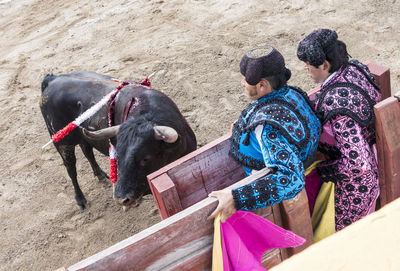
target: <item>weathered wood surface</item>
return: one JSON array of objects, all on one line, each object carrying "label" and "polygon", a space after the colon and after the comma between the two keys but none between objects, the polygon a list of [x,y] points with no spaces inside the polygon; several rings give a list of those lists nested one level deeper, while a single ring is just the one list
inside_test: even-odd
[{"label": "weathered wood surface", "polygon": [[390,73],[390,69],[387,67],[371,62],[365,62],[365,63],[368,67],[370,71],[374,76],[376,80],[377,85],[381,87],[380,91],[382,95],[382,100],[383,100],[391,96],[391,88]]},{"label": "weathered wood surface", "polygon": [[229,139],[230,132],[197,150],[183,157],[163,168],[151,174],[147,177],[153,194],[156,200],[161,217],[164,219],[194,204],[207,197],[210,192],[224,188],[244,178],[245,174],[241,166],[228,156],[228,152],[230,145]]},{"label": "weathered wood surface", "polygon": [[393,97],[390,97],[375,105],[374,110],[376,120],[375,124],[376,130],[376,135],[378,158],[379,177],[381,194],[380,192],[380,207],[381,207],[399,197],[400,197],[400,105],[398,99]]},{"label": "weathered wood surface", "polygon": [[307,196],[304,188],[297,196],[292,199],[284,201],[279,204],[280,212],[282,220],[282,224],[276,224],[283,228],[288,229],[306,239],[306,242],[301,246],[293,248],[286,248],[289,257],[303,250],[312,244],[314,240],[313,235],[312,224],[311,222]]},{"label": "weathered wood surface", "polygon": [[[217,207],[217,201],[215,198],[206,198],[190,207],[123,241],[68,268],[67,271],[88,270],[104,271],[163,270],[208,270],[211,268],[213,236],[213,220],[207,220],[208,215]],[[231,186],[230,188],[241,186],[251,182],[263,176],[270,171],[266,168],[250,176]],[[282,260],[280,252],[276,250],[271,250],[263,257],[267,260],[266,265],[271,266]]]}]

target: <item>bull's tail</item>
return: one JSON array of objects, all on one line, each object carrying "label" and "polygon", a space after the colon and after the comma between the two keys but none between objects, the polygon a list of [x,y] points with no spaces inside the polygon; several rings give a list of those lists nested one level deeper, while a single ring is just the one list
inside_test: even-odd
[{"label": "bull's tail", "polygon": [[49,83],[57,77],[56,75],[51,74],[47,74],[43,80],[41,86],[42,93],[45,90]]}]

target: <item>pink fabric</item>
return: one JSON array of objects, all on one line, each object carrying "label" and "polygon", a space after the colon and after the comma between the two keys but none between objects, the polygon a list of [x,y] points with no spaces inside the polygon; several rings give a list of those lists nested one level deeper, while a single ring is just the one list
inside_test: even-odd
[{"label": "pink fabric", "polygon": [[[316,97],[315,108],[324,124],[320,138],[319,150],[325,155],[326,161],[316,167],[321,180],[335,182],[335,217],[336,231],[340,230],[374,211],[376,200],[379,195],[379,186],[377,162],[373,145],[375,138],[374,126],[371,122],[373,115],[373,110],[372,106],[381,100],[381,94],[367,77],[372,77],[367,68],[358,62],[353,61],[348,65],[341,68],[329,79],[324,84]],[[359,69],[365,70],[362,73]]]},{"label": "pink fabric", "polygon": [[[334,139],[335,143],[334,147],[341,152],[341,156],[336,159],[329,159],[317,166],[322,167],[330,167],[338,169],[333,174],[342,174],[346,177],[342,180],[337,180],[335,187],[335,219],[337,231],[360,219],[374,211],[376,201],[379,195],[379,186],[377,162],[373,145],[371,149],[366,138],[369,135],[367,129],[362,127],[347,116],[339,116],[324,125],[324,131],[332,131],[333,136],[329,133],[322,133],[320,139],[320,144],[325,144],[325,146],[330,146],[329,142]],[[329,180],[331,176],[323,174],[321,178],[325,178]],[[347,124],[352,123],[351,127]]]},{"label": "pink fabric", "polygon": [[291,232],[281,228],[268,220],[250,212],[239,210],[224,223],[221,223],[222,251],[223,255],[224,271],[241,271],[250,270],[248,271],[266,270],[261,263],[262,257],[265,251],[276,248],[296,247],[304,243],[305,239]]},{"label": "pink fabric", "polygon": [[322,139],[322,142],[331,145],[336,145],[336,141],[334,135],[334,131],[333,133],[331,125],[327,124],[325,124],[322,128],[322,134],[321,132],[320,142]]},{"label": "pink fabric", "polygon": [[319,177],[317,173],[316,169],[314,169],[306,176],[305,177],[305,188],[308,199],[310,214],[311,215],[312,215],[316,199],[322,184],[322,182]]}]

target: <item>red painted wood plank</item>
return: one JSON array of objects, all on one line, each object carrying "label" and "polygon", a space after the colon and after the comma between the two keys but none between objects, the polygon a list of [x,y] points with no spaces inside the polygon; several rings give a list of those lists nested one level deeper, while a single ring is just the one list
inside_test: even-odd
[{"label": "red painted wood plank", "polygon": [[212,246],[210,246],[205,249],[196,253],[196,254],[180,264],[180,265],[174,267],[173,271],[198,271],[209,270],[212,265]]},{"label": "red painted wood plank", "polygon": [[389,68],[375,63],[369,62],[365,62],[365,63],[368,67],[370,71],[374,76],[378,85],[381,87],[382,100],[383,100],[391,96],[391,89],[390,74],[390,70]]},{"label": "red painted wood plank", "polygon": [[[188,161],[181,164],[175,168],[170,170],[168,173],[175,185],[181,200],[182,207],[186,208],[203,199],[207,197],[207,191],[205,190],[204,183],[202,175],[202,170],[199,165],[199,164],[195,162],[198,159],[193,159]],[[187,198],[191,196],[195,198],[188,202]],[[177,170],[178,167],[181,170]]]},{"label": "red painted wood plank", "polygon": [[288,229],[306,239],[306,243],[301,246],[293,248],[287,248],[288,256],[295,254],[303,250],[309,246],[314,242],[313,235],[312,226],[311,222],[307,196],[304,188],[300,193],[293,198],[282,202],[279,205],[281,212],[283,228]]},{"label": "red painted wood plank", "polygon": [[[206,198],[209,192],[204,184],[204,178],[201,166],[206,167],[208,171],[213,169],[205,164],[204,166],[200,161],[207,158],[208,156],[212,156],[218,162],[222,161],[221,157],[214,157],[222,154],[217,151],[224,142],[228,140],[230,136],[230,132],[197,150],[179,159],[172,163],[149,175],[147,177],[152,192],[154,192],[154,187],[153,180],[163,174],[167,173],[175,184],[176,188],[182,208],[186,208],[203,199]],[[165,218],[166,213],[169,213],[164,210],[173,209],[179,210],[172,206],[165,206],[165,201],[161,200],[159,193],[155,198],[158,207],[162,217]],[[236,177],[237,173],[233,171],[229,173]],[[233,182],[227,182],[227,186]],[[229,176],[227,176],[227,180],[229,180]],[[242,179],[238,178],[235,181]]]},{"label": "red painted wood plank", "polygon": [[[203,270],[211,268],[211,251],[213,239],[213,222],[206,219],[211,212],[217,207],[217,200],[214,198],[206,198],[198,203],[121,242],[74,265],[68,268],[69,271],[86,270],[106,271],[151,270],[193,270],[193,265],[195,270]],[[269,169],[264,169],[252,175],[231,186],[230,189],[247,184],[263,176],[269,172]]]},{"label": "red painted wood plank", "polygon": [[81,270],[111,271],[116,270],[120,271],[137,270],[173,270],[177,267],[182,266],[187,266],[186,270],[190,270],[187,264],[192,258],[197,256],[198,251],[206,251],[211,249],[212,245],[213,222],[206,220],[207,215],[216,207],[217,201],[209,198],[194,205],[127,239],[69,268],[70,271]]},{"label": "red painted wood plank", "polygon": [[152,173],[147,176],[147,180],[152,179],[159,175],[160,175],[179,165],[188,160],[192,159],[206,150],[212,147],[217,145],[221,142],[225,140],[230,138],[231,133],[228,133],[223,136],[219,138],[192,152],[182,157],[171,163]]},{"label": "red painted wood plank", "polygon": [[181,201],[178,195],[175,184],[173,182],[167,174],[168,173],[164,173],[151,180],[151,186],[152,192],[154,196],[162,219],[164,219],[183,210],[181,205]]},{"label": "red painted wood plank", "polygon": [[[176,187],[177,192],[183,209],[188,207],[207,197],[211,191],[222,189],[244,178],[245,174],[241,166],[232,159],[228,154],[230,144],[229,140],[230,134],[227,134],[198,150],[196,155],[192,154],[186,156],[177,163],[171,164],[148,176],[148,180],[151,188],[154,192],[154,185],[152,180],[161,174],[167,173]],[[161,216],[165,218],[165,210],[169,208],[174,209],[173,207],[169,207],[164,205],[163,201],[156,196],[157,205],[162,213]]]},{"label": "red painted wood plank", "polygon": [[377,140],[378,162],[380,186],[381,189],[380,202],[381,207],[399,197],[400,197],[400,116],[400,106],[398,101],[395,97],[390,97],[375,105],[374,109],[376,120],[376,136]]},{"label": "red painted wood plank", "polygon": [[245,177],[242,167],[233,160],[228,154],[230,144],[229,139],[225,139],[217,145],[210,148],[199,154],[192,159],[188,160],[168,171],[169,175],[177,187],[178,194],[181,199],[183,208],[190,206],[200,200],[205,198],[212,191],[224,188],[236,182]]},{"label": "red painted wood plank", "polygon": [[[273,214],[272,218],[273,216],[274,221],[271,221],[275,224],[278,225],[283,228],[284,226],[281,211],[280,204],[274,204],[276,205],[272,205],[271,208]],[[282,260],[286,259],[289,257],[289,253],[287,249],[285,248],[281,249],[280,250]]]},{"label": "red painted wood plank", "polygon": [[283,261],[283,258],[282,258],[280,249],[274,249],[265,253],[262,258],[263,265],[267,270],[280,263]]},{"label": "red painted wood plank", "polygon": [[383,111],[384,105],[388,102],[385,100],[374,106],[375,121],[376,141],[378,169],[380,193],[377,203],[377,209],[381,208],[389,202],[387,194],[385,170],[385,156],[384,149],[385,135],[383,130],[383,126],[382,121],[383,123],[381,112]]}]

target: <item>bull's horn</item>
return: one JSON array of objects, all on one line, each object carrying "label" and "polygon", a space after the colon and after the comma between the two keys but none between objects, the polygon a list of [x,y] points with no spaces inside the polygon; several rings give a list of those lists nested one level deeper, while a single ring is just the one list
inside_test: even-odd
[{"label": "bull's horn", "polygon": [[154,126],[153,129],[154,129],[155,139],[158,140],[162,140],[168,143],[172,143],[176,142],[178,138],[178,134],[176,130],[170,127],[166,126]]},{"label": "bull's horn", "polygon": [[116,125],[118,126],[114,126],[110,127],[95,131],[88,131],[87,129],[83,128],[82,129],[83,134],[89,138],[91,139],[98,140],[102,140],[111,138],[116,136],[118,133],[120,125]]}]

